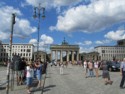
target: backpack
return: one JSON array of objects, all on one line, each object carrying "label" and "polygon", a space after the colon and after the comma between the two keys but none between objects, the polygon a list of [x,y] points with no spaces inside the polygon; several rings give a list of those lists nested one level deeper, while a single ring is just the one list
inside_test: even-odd
[{"label": "backpack", "polygon": [[14,59],[13,63],[14,61],[14,70],[17,71],[21,70],[21,57],[19,56],[15,56]]}]

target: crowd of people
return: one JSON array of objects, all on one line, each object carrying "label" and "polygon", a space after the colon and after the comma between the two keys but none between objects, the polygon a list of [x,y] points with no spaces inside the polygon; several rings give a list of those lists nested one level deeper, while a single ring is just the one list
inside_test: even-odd
[{"label": "crowd of people", "polygon": [[[52,62],[51,66],[55,65],[55,66],[59,65],[60,69],[60,74],[63,74],[64,72],[64,67],[67,67],[68,65],[69,64],[74,65],[78,65],[83,66],[83,69],[85,78],[89,78],[90,76],[90,78],[95,77],[97,78],[101,76],[104,80],[104,84],[106,85],[110,84],[111,86],[113,83],[113,81],[111,79],[109,70],[108,66],[107,62],[108,63],[107,61],[101,61],[95,60],[97,61],[89,60],[85,60],[82,62],[79,61],[77,62],[74,61],[74,62],[69,61],[71,62],[57,62],[53,64]],[[121,90],[122,89],[124,88],[125,74],[125,59],[124,57],[123,61],[117,62],[120,63],[120,73],[122,77],[120,85]],[[101,75],[99,71],[99,70],[101,69],[102,70]],[[115,60],[111,61],[114,62],[115,62]]]},{"label": "crowd of people", "polygon": [[[42,74],[45,73],[46,73],[47,63],[48,62],[43,62],[38,59],[34,61],[30,62],[29,62],[24,58],[20,58],[20,56],[19,55],[15,55],[14,57],[13,55],[13,62],[11,66],[11,67],[15,72],[17,81],[17,85],[20,85],[25,84],[27,87],[27,93],[32,93],[30,92],[32,84],[34,78],[36,78],[38,82],[37,88],[41,88],[42,86]],[[51,68],[54,64],[55,66],[59,65],[60,69],[60,74],[64,74],[63,70],[65,65],[66,69],[69,63],[73,65],[78,65],[83,66],[85,78],[89,78],[90,76],[90,78],[94,77],[98,78],[100,76],[99,73],[100,75],[99,69],[102,68],[102,72],[101,76],[102,76],[104,80],[104,84],[107,85],[109,84],[112,85],[113,81],[111,80],[110,75],[108,68],[107,63],[106,61],[96,61],[88,60],[90,61],[84,60],[86,61],[80,62],[80,61],[76,63],[68,62],[57,62],[51,63]],[[120,85],[120,88],[123,89],[125,78],[125,57],[121,63],[120,72],[120,73],[122,77]]]},{"label": "crowd of people", "polygon": [[[88,77],[92,77],[96,76],[98,79],[99,75],[99,69],[102,69],[102,74],[101,74],[104,80],[105,85],[109,84],[112,85],[113,81],[111,80],[110,75],[108,68],[107,61],[91,61],[93,60],[87,61],[85,60],[83,63],[84,72],[86,79]],[[121,89],[125,88],[123,87],[125,79],[125,59],[124,57],[123,61],[119,62],[120,64],[120,73],[122,77],[120,85],[120,87]]]},{"label": "crowd of people", "polygon": [[15,72],[16,76],[17,86],[20,85],[24,85],[24,83],[27,87],[27,93],[30,94],[31,92],[31,87],[34,80],[35,79],[37,79],[38,83],[37,86],[38,90],[40,88],[42,88],[42,74],[46,73],[47,63],[48,62],[43,62],[38,59],[34,61],[27,61],[26,58],[22,58],[18,55],[14,55],[13,57],[13,61],[11,65],[11,69]]}]

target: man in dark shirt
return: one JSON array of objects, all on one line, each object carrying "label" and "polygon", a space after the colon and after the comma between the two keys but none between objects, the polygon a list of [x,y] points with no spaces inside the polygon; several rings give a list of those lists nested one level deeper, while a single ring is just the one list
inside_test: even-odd
[{"label": "man in dark shirt", "polygon": [[124,57],[122,64],[121,62],[120,72],[122,77],[120,85],[120,88],[123,89],[125,87],[123,87],[125,79],[125,59]]}]

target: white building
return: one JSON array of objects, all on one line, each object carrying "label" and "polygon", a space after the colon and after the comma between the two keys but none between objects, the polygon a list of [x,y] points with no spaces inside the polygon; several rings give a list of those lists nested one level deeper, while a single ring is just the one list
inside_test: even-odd
[{"label": "white building", "polygon": [[[22,57],[24,57],[29,61],[33,58],[34,46],[33,44],[12,44],[12,55],[11,56],[16,53],[17,54],[18,54]],[[10,55],[10,49],[9,44],[2,44],[1,42],[0,47],[0,61],[4,61],[8,60],[8,59]]]},{"label": "white building", "polygon": [[102,60],[112,60],[114,58],[118,60],[122,60],[125,56],[125,46],[97,46],[96,48],[95,46],[95,51],[99,53],[99,59]]}]

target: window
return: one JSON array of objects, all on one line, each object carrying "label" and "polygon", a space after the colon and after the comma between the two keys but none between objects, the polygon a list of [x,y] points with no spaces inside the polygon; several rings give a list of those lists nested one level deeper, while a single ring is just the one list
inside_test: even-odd
[{"label": "window", "polygon": [[27,49],[27,52],[31,52],[31,50],[29,49]]},{"label": "window", "polygon": [[105,53],[105,50],[102,50],[102,53]]}]

